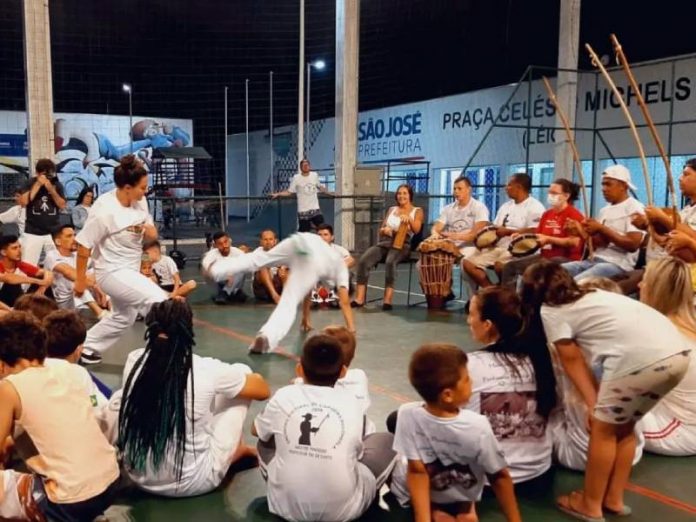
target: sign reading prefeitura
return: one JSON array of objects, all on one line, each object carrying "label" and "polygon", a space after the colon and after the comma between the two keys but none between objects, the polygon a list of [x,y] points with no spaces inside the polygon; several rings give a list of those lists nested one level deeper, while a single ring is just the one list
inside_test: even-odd
[{"label": "sign reading prefeitura", "polygon": [[[471,164],[476,165],[553,161],[555,142],[565,140],[564,132],[554,130],[556,123],[555,111],[540,79],[529,83],[515,84],[381,109],[361,112],[358,125],[358,162],[376,163],[405,158],[421,158],[430,161],[432,169],[464,166],[479,147]],[[665,144],[671,141],[671,154],[696,154],[696,123],[688,123],[696,118],[696,57],[685,57],[672,61],[634,65],[634,74]],[[614,157],[635,157],[637,153],[630,132],[626,128],[626,122],[616,98],[602,77],[592,72],[577,74],[576,139],[583,159],[591,159],[594,144],[596,159],[609,157],[604,144],[598,146],[593,129],[600,130],[602,139]],[[305,132],[309,139],[307,154],[315,169],[329,169],[333,167],[334,144],[334,119],[312,121]],[[274,134],[276,168],[294,168],[296,164],[295,150],[296,130],[294,126],[277,128]],[[268,130],[250,133],[251,176],[267,177],[269,171],[268,134]],[[245,137],[240,134],[229,136],[231,185],[239,185],[245,171]],[[643,120],[636,97],[622,71],[614,70],[612,75],[637,123],[642,124]],[[646,128],[640,130],[648,156],[657,154]],[[496,126],[480,147],[484,137],[495,121]],[[671,136],[667,124],[673,122]]]}]

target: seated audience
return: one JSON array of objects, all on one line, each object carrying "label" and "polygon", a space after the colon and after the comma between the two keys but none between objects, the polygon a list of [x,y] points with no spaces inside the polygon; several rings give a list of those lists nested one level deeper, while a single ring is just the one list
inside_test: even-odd
[{"label": "seated audience", "polygon": [[549,417],[557,401],[553,369],[547,346],[522,332],[523,319],[518,296],[513,290],[501,287],[490,287],[479,291],[472,299],[467,321],[473,338],[487,345],[482,349],[469,353],[468,370],[471,381],[472,397],[465,407],[487,418],[505,456],[510,474],[519,494],[521,487],[528,495],[537,496],[552,486],[552,441],[548,427]]},{"label": "seated audience", "polygon": [[530,195],[532,184],[531,177],[525,173],[519,173],[511,176],[506,185],[506,192],[510,200],[501,206],[496,216],[494,223],[499,240],[494,246],[476,251],[462,260],[462,270],[468,277],[474,291],[477,286],[484,287],[493,284],[490,280],[486,270],[491,267],[495,267],[499,276],[502,267],[513,258],[508,249],[514,234],[532,232],[536,231],[542,215],[545,211],[544,206],[536,199]]},{"label": "seated audience", "polygon": [[[288,268],[285,266],[271,266],[261,268],[254,273],[252,284],[253,293],[256,299],[261,301],[272,302],[276,304],[279,302],[281,293],[288,276]],[[278,242],[277,237],[274,231],[270,229],[265,229],[260,234],[260,246],[256,248],[267,252],[276,246]]]},{"label": "seated audience", "polygon": [[5,445],[13,433],[14,426],[20,424],[36,447],[37,455],[27,460],[28,473],[0,467],[0,519],[90,521],[101,515],[114,501],[120,473],[115,451],[100,430],[89,398],[70,364],[45,365],[46,349],[46,332],[37,319],[25,312],[11,312],[0,319],[0,431],[0,445]]},{"label": "seated audience", "polygon": [[213,358],[201,357],[193,353],[194,339],[192,311],[184,300],[169,299],[152,306],[145,319],[147,346],[129,353],[123,372],[123,386],[118,425],[118,444],[126,473],[139,488],[154,494],[173,497],[185,497],[207,493],[218,487],[232,464],[241,458],[255,455],[254,448],[244,444],[242,435],[244,422],[251,400],[264,400],[271,394],[267,382],[244,364],[229,364]]},{"label": "seated audience", "polygon": [[[546,340],[554,344],[564,371],[577,389],[591,414],[589,421],[590,437],[584,489],[557,498],[557,508],[575,518],[586,520],[602,519],[604,512],[626,515],[632,512],[623,500],[635,454],[635,424],[686,376],[689,363],[689,344],[670,321],[652,308],[625,296],[599,290],[582,290],[568,272],[558,265],[543,260],[524,271],[522,295],[524,310],[532,316],[528,323],[542,321]],[[598,380],[594,372],[602,373]]]},{"label": "seated audience", "polygon": [[75,205],[72,209],[71,214],[72,220],[72,224],[75,230],[79,232],[83,228],[88,216],[89,210],[95,199],[94,186],[87,186],[81,190],[77,198]]},{"label": "seated audience", "polygon": [[[351,305],[355,307],[361,307],[365,304],[369,273],[380,261],[385,263],[385,285],[383,305],[383,310],[391,310],[397,264],[407,259],[411,249],[411,239],[414,234],[419,234],[422,228],[424,216],[422,209],[413,205],[413,189],[407,184],[402,184],[396,189],[395,198],[397,205],[389,208],[379,230],[379,239],[377,244],[368,248],[359,259],[357,265],[357,282],[355,298]],[[403,223],[407,228],[402,248],[393,248],[393,243]]]},{"label": "seated audience", "polygon": [[47,252],[44,261],[44,267],[54,273],[54,277],[52,285],[53,296],[60,308],[69,309],[89,308],[99,320],[108,314],[108,298],[98,287],[93,273],[88,273],[87,280],[89,290],[85,290],[82,296],[74,296],[74,282],[76,278],[77,244],[75,237],[75,229],[70,225],[63,225],[53,232],[52,236],[56,248]]},{"label": "seated audience", "polygon": [[598,276],[611,278],[625,274],[634,269],[643,237],[643,233],[632,223],[632,215],[644,212],[642,204],[629,195],[629,189],[635,190],[628,169],[622,165],[612,165],[603,172],[601,184],[603,196],[609,204],[601,209],[597,219],[589,218],[582,223],[568,219],[570,229],[577,234],[590,236],[594,247],[594,258],[566,263],[562,266],[578,281],[588,277]]},{"label": "seated audience", "polygon": [[17,299],[26,292],[34,290],[34,293],[43,294],[51,285],[53,281],[53,276],[52,272],[22,261],[22,249],[19,239],[15,236],[0,236],[0,301],[11,308]]},{"label": "seated audience", "polygon": [[[234,257],[244,254],[243,250],[232,246],[232,241],[229,235],[223,231],[218,231],[213,236],[213,247],[204,256],[201,262],[202,272],[207,278],[212,279],[209,274],[210,267],[217,259],[229,257]],[[212,298],[216,304],[225,304],[231,302],[238,303],[242,303],[246,301],[247,297],[243,290],[246,275],[240,274],[224,283],[217,283],[218,293]]]},{"label": "seated audience", "polygon": [[685,376],[651,411],[646,414],[641,423],[647,451],[670,456],[685,456],[696,455],[696,316],[693,303],[694,297],[690,269],[683,261],[672,257],[667,257],[648,264],[640,289],[640,297],[642,302],[654,308],[668,317],[681,333],[691,348],[689,368]]},{"label": "seated audience", "polygon": [[548,190],[547,201],[550,208],[543,213],[536,228],[536,238],[540,247],[538,254],[530,255],[510,260],[498,267],[501,277],[502,284],[511,284],[515,286],[518,278],[528,266],[542,258],[552,260],[559,263],[582,260],[584,243],[580,235],[570,235],[566,228],[566,222],[571,219],[581,224],[585,219],[582,213],[574,206],[574,202],[578,199],[579,191],[578,185],[564,178],[558,178],[551,183]]},{"label": "seated audience", "polygon": [[160,241],[156,240],[152,240],[145,243],[142,250],[148,255],[151,262],[151,269],[157,279],[159,286],[164,290],[174,296],[185,296],[189,294],[196,288],[196,284],[195,280],[190,280],[182,284],[180,273],[175,261],[169,256],[162,254]]},{"label": "seated audience", "polygon": [[[339,300],[336,288],[325,284],[319,284],[313,289],[311,297],[312,305],[316,307],[327,305],[334,308],[339,308]],[[325,223],[318,226],[317,231],[318,235],[337,252],[342,256],[348,270],[355,266],[356,261],[347,249],[335,243],[335,239],[333,227],[329,224]],[[352,273],[349,285],[349,293],[352,293]]]},{"label": "seated audience", "polygon": [[370,506],[391,472],[396,455],[391,449],[393,438],[391,434],[375,433],[363,438],[363,406],[348,389],[336,386],[337,382],[347,372],[340,343],[333,337],[321,334],[310,338],[305,342],[300,361],[296,368],[297,376],[302,378],[304,382],[283,387],[276,392],[256,419],[251,432],[259,438],[258,451],[263,475],[267,482],[269,510],[284,519],[296,521],[344,521],[358,519]]},{"label": "seated audience", "polygon": [[391,490],[402,505],[412,504],[415,520],[477,522],[475,503],[480,500],[486,478],[490,483],[507,521],[521,521],[513,484],[502,450],[486,417],[464,408],[471,396],[471,383],[467,368],[467,354],[455,346],[444,344],[429,344],[420,347],[412,356],[409,368],[409,380],[424,401],[404,404],[399,409],[395,427],[394,448],[403,459],[399,460],[392,477]]}]

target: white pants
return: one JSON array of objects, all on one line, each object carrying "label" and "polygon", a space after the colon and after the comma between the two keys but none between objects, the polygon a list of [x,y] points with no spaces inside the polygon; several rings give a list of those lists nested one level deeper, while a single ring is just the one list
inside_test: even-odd
[{"label": "white pants", "polygon": [[37,266],[41,257],[42,252],[47,252],[55,248],[51,235],[37,235],[25,233],[21,236],[20,241],[22,248],[22,261]]},{"label": "white pants", "polygon": [[97,281],[101,289],[111,298],[112,308],[112,314],[102,319],[88,330],[84,346],[99,353],[103,353],[116,342],[127,328],[134,324],[138,313],[145,315],[153,304],[166,300],[168,296],[166,292],[146,277],[138,272],[129,268],[123,268],[106,274],[102,273],[97,273]]},{"label": "white pants", "polygon": [[86,307],[89,303],[96,302],[93,296],[89,290],[85,290],[82,296],[74,296],[68,299],[56,302],[61,309],[71,310],[75,310]]},{"label": "white pants", "polygon": [[646,440],[645,449],[650,452],[670,456],[691,456],[696,455],[696,425],[683,424],[658,403],[656,407],[645,415],[641,421],[642,430]]},{"label": "white pants", "polygon": [[268,339],[270,350],[275,349],[291,328],[296,318],[298,306],[311,291],[319,281],[319,263],[313,255],[299,255],[292,237],[283,241],[269,251],[257,250],[244,255],[219,259],[210,268],[210,273],[216,281],[221,282],[232,276],[242,273],[254,272],[264,267],[282,265],[289,266],[290,271],[278,304],[264,325],[260,328],[259,333]]}]

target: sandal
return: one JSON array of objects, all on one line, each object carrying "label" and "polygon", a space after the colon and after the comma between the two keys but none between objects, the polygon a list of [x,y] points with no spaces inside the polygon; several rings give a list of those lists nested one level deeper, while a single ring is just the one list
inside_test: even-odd
[{"label": "sandal", "polygon": [[624,505],[621,510],[616,510],[603,506],[603,510],[610,514],[610,515],[622,517],[629,516],[632,514],[632,510],[630,506],[624,504]]},{"label": "sandal", "polygon": [[[575,509],[571,499],[576,498],[581,494],[581,492],[575,491],[567,495],[562,496],[557,499],[556,504],[557,508],[566,514],[578,520],[585,522],[605,522],[605,517],[596,517],[585,514]],[[565,503],[562,502],[565,498]]]}]

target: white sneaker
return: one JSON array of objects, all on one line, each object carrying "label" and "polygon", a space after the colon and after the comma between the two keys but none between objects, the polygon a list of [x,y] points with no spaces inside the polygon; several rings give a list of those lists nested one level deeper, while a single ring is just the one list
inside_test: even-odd
[{"label": "white sneaker", "polygon": [[258,335],[255,339],[253,343],[249,347],[249,354],[262,354],[268,352],[270,349],[269,342],[266,336],[262,335]]}]

